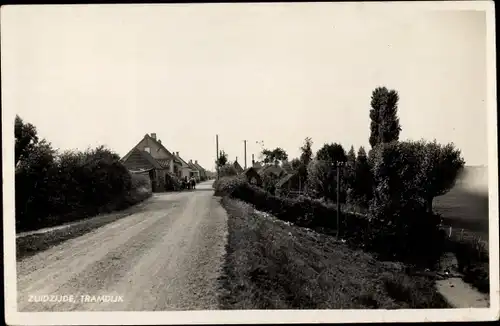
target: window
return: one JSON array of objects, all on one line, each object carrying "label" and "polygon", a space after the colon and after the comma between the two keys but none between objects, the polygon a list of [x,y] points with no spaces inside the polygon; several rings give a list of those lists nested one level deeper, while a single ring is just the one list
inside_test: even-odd
[{"label": "window", "polygon": [[144,150],[145,151],[149,153],[151,153],[151,148],[149,147],[145,147]]}]

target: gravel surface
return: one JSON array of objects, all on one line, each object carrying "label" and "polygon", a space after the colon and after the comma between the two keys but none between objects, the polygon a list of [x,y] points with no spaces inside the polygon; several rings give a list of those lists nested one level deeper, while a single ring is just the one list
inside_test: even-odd
[{"label": "gravel surface", "polygon": [[[222,266],[227,234],[227,217],[217,198],[212,196],[211,183],[199,184],[196,191],[164,194],[156,194],[141,211],[95,230],[89,233],[17,262],[18,311],[141,311],[218,309],[217,279]],[[39,300],[48,295],[49,302],[29,302],[34,299]],[[61,300],[64,296],[73,302],[50,302],[52,300]]]}]

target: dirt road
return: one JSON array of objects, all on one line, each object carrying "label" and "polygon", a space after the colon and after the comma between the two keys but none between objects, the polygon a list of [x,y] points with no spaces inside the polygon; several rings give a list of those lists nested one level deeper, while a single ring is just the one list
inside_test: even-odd
[{"label": "dirt road", "polygon": [[[217,281],[221,268],[226,240],[227,218],[226,213],[212,194],[210,182],[198,185],[195,191],[154,195],[142,211],[102,227],[80,237],[68,241],[17,263],[18,311],[141,311],[217,309]],[[49,302],[53,300],[62,302]]]}]

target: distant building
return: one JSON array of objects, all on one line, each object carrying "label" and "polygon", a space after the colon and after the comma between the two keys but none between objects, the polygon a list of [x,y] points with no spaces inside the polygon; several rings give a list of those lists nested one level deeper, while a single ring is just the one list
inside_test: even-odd
[{"label": "distant building", "polygon": [[205,169],[199,165],[198,161],[196,160],[195,159],[194,164],[198,170],[200,175],[200,180],[203,181],[207,179],[207,174]]},{"label": "distant building", "polygon": [[156,192],[165,190],[174,184],[179,182],[182,166],[182,161],[162,145],[161,140],[156,138],[156,133],[151,133],[151,135],[146,134],[120,161],[133,173],[148,173],[150,178],[153,191]]},{"label": "distant building", "polygon": [[287,174],[278,181],[276,185],[276,191],[278,195],[283,196],[287,196],[292,193],[299,193],[304,187],[303,180],[301,180],[300,174],[296,172]]},{"label": "distant building", "polygon": [[193,171],[187,162],[181,158],[178,151],[173,155],[181,161],[182,164],[180,168],[180,173],[179,175],[181,179],[189,178],[187,179],[189,179],[192,174]]},{"label": "distant building", "polygon": [[188,164],[191,169],[191,173],[190,178],[193,177],[197,180],[195,181],[201,181],[201,173],[198,167],[194,164],[192,160],[189,160]]},{"label": "distant building", "polygon": [[269,176],[281,178],[282,176],[286,175],[286,171],[278,165],[276,164],[268,164],[270,165],[266,165],[259,169],[259,171],[258,171],[261,176],[267,175]]},{"label": "distant building", "polygon": [[258,186],[262,186],[262,179],[261,175],[257,172],[257,169],[251,167],[243,171],[243,173],[246,177],[248,182],[251,184]]},{"label": "distant building", "polygon": [[236,156],[236,159],[234,163],[233,164],[234,167],[238,174],[242,173],[244,170],[238,162],[237,159],[238,159]]}]

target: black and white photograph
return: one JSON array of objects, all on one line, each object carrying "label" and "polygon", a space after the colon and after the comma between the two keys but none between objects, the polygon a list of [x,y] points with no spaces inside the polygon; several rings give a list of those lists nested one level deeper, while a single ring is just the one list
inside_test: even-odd
[{"label": "black and white photograph", "polygon": [[490,1],[334,2],[9,5],[1,7],[1,61],[4,269],[6,322],[10,325],[76,325],[400,322],[497,320],[500,313],[499,282],[498,171],[494,3]]}]

